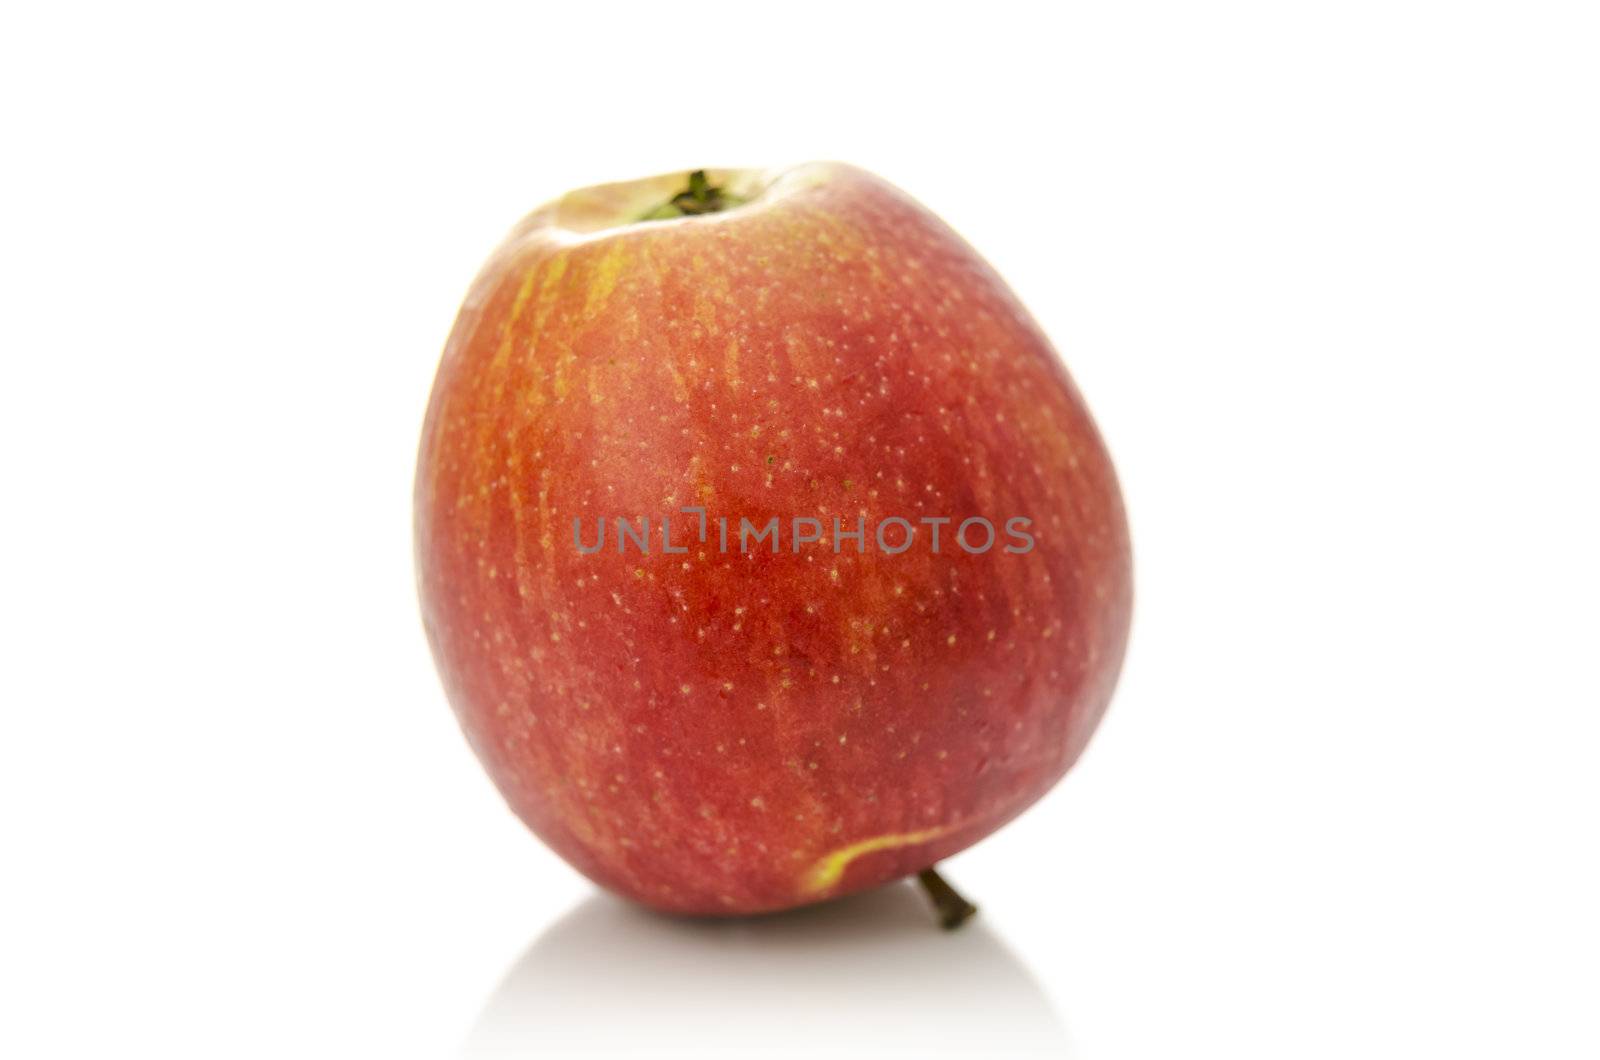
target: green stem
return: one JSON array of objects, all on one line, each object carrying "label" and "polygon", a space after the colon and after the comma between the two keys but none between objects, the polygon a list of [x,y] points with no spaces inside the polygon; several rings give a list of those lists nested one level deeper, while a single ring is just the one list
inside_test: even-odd
[{"label": "green stem", "polygon": [[686,188],[675,195],[668,201],[659,205],[640,217],[642,221],[669,219],[717,212],[742,204],[745,200],[726,192],[720,187],[711,184],[705,170],[701,169],[692,172],[688,175]]}]

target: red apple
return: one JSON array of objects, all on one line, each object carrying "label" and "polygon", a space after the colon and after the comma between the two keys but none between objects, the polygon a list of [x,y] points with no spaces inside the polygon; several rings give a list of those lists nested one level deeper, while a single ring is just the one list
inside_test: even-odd
[{"label": "red apple", "polygon": [[471,744],[517,816],[570,863],[604,887],[662,910],[738,915],[811,903],[918,872],[986,836],[1041,798],[1078,758],[1110,699],[1124,653],[1132,604],[1128,531],[1116,477],[1089,413],[1045,336],[995,272],[943,222],[879,178],[840,164],[811,164],[781,172],[713,171],[583,189],[537,211],[517,227],[473,284],[444,352],[424,424],[415,493],[418,576],[426,630],[446,691]]}]

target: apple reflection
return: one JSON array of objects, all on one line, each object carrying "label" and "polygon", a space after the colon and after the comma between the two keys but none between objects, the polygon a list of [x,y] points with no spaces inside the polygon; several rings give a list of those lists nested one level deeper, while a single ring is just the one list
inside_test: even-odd
[{"label": "apple reflection", "polygon": [[910,884],[898,884],[821,906],[739,921],[691,921],[661,917],[600,894],[585,900],[540,936],[506,976],[486,1005],[464,1049],[466,1057],[557,1056],[744,1057],[1071,1056],[1067,1033],[1031,974],[979,917],[953,934],[938,930],[921,896]]}]

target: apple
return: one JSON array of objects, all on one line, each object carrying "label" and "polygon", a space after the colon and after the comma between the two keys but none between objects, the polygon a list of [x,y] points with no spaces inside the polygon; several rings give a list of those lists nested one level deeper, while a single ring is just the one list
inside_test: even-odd
[{"label": "apple", "polygon": [[808,904],[919,873],[990,834],[1042,797],[1079,757],[1109,702],[1124,654],[1131,613],[1130,545],[1119,485],[1097,428],[1049,341],[997,274],[940,219],[883,180],[831,162],[778,171],[704,170],[578,190],[536,211],[515,228],[472,285],[443,354],[424,424],[415,485],[416,562],[425,630],[447,694],[471,745],[514,812],[558,854],[601,886],[659,910],[706,915],[748,914]]}]

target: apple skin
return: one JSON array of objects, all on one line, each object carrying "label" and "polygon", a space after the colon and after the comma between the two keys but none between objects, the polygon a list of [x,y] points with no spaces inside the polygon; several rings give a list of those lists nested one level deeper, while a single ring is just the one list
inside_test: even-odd
[{"label": "apple skin", "polygon": [[[1131,562],[1125,513],[1114,470],[1086,407],[1045,336],[996,273],[940,219],[876,176],[831,162],[777,172],[711,171],[711,181],[750,200],[723,212],[631,224],[684,186],[684,173],[578,191],[534,213],[515,229],[473,284],[445,349],[426,415],[415,487],[417,569],[425,628],[445,689],[467,738],[513,811],[558,854],[601,886],[662,911],[730,916],[804,905],[912,874],[982,839],[1043,796],[1079,757],[1108,704],[1123,658],[1131,615]],[[1032,551],[968,554],[951,540],[956,523],[973,516],[1031,519]],[[876,548],[872,530],[888,517],[950,516],[935,555],[923,524],[911,549],[891,556]],[[775,515],[783,528],[781,551],[736,548],[740,517],[759,526]],[[650,518],[651,554],[616,551],[616,517]],[[825,539],[793,552],[788,528],[798,515],[822,520]],[[849,530],[866,516],[866,552],[831,547],[834,516]],[[587,556],[574,547],[574,517],[588,545],[605,517],[606,547]],[[713,526],[704,545],[686,505],[706,507]],[[686,554],[661,553],[662,515]],[[728,553],[717,550],[717,516],[736,529]]]}]

